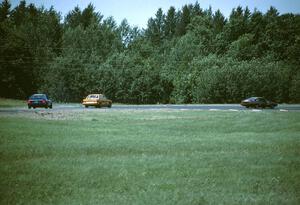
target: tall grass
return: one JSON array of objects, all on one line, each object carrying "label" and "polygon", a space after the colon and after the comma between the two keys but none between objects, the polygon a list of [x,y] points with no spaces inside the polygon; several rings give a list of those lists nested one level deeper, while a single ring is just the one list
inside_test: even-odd
[{"label": "tall grass", "polygon": [[0,117],[0,182],[1,204],[300,204],[300,113],[278,112],[252,112],[248,111],[234,112],[223,111],[219,112],[199,111],[114,111],[102,112],[87,112],[75,119],[63,120],[32,119],[24,117]]}]

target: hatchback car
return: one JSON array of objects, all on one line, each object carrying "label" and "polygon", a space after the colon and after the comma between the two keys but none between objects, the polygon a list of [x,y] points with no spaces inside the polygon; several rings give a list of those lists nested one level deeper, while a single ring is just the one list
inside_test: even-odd
[{"label": "hatchback car", "polygon": [[253,97],[246,99],[241,102],[241,105],[246,107],[247,108],[253,107],[254,108],[268,108],[266,107],[272,108],[276,107],[278,104],[274,102],[268,100],[262,97]]},{"label": "hatchback car", "polygon": [[83,98],[82,104],[86,107],[92,106],[99,107],[99,108],[102,107],[109,107],[109,109],[112,105],[112,101],[108,99],[102,94],[92,94],[88,95],[84,100]]},{"label": "hatchback car", "polygon": [[36,94],[32,95],[28,100],[27,102],[28,106],[28,109],[34,108],[34,109],[38,107],[43,107],[47,109],[48,108],[52,109],[52,102],[48,97],[46,94]]}]

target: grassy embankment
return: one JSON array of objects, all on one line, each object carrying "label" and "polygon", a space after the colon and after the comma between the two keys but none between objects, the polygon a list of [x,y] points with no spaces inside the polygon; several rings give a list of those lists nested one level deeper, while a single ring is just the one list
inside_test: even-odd
[{"label": "grassy embankment", "polygon": [[53,120],[41,116],[37,118],[16,115],[8,116],[0,115],[0,182],[1,204],[156,204],[296,204],[300,203],[300,113],[262,111],[260,112],[241,111],[237,112],[222,111],[218,112],[199,111],[117,111],[100,109],[88,112],[81,111],[76,117],[66,120]]},{"label": "grassy embankment", "polygon": [[0,108],[16,107],[23,107],[27,106],[26,101],[24,100],[18,100],[12,99],[0,98]]}]

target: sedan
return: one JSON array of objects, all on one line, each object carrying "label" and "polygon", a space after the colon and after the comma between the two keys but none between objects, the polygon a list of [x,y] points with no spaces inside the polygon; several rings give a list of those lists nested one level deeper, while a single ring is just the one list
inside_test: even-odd
[{"label": "sedan", "polygon": [[29,98],[27,102],[28,106],[28,109],[34,108],[34,109],[38,107],[42,107],[47,109],[48,108],[52,109],[52,102],[48,97],[46,94],[35,94],[33,95]]},{"label": "sedan", "polygon": [[92,94],[88,95],[85,99],[83,99],[82,103],[86,108],[90,106],[94,106],[99,108],[102,107],[109,107],[109,109],[112,105],[112,101],[108,99],[102,94]]},{"label": "sedan", "polygon": [[277,103],[270,101],[262,97],[253,97],[246,99],[241,102],[241,105],[246,107],[247,108],[253,107],[254,108],[268,108],[266,107],[272,108],[272,109],[278,105]]}]

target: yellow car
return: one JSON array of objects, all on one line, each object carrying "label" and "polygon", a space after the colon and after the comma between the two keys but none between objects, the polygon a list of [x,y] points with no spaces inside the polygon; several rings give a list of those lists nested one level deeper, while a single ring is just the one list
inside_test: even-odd
[{"label": "yellow car", "polygon": [[92,94],[88,95],[85,99],[83,99],[82,103],[86,108],[90,106],[101,107],[109,107],[109,109],[112,105],[112,101],[108,99],[102,94]]}]

